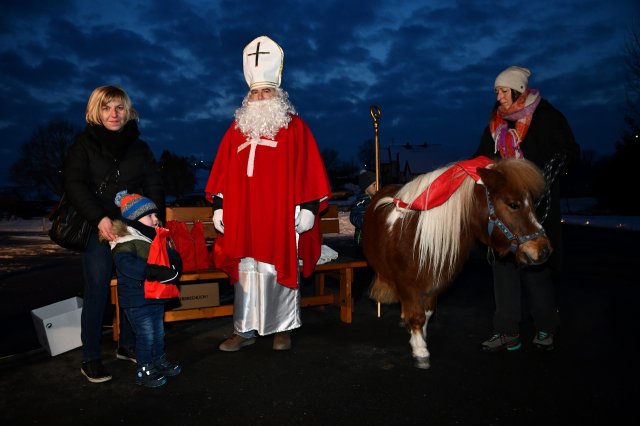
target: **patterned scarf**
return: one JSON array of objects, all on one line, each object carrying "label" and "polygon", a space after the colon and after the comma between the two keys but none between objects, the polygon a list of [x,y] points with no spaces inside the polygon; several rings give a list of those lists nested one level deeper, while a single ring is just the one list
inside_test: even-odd
[{"label": "patterned scarf", "polygon": [[[520,144],[525,137],[531,122],[533,114],[541,99],[540,92],[536,89],[527,89],[509,108],[506,112],[499,108],[494,118],[491,119],[489,125],[492,136],[495,142],[495,152],[499,151],[502,158],[515,158],[522,159],[524,156],[520,148]],[[509,128],[507,121],[515,122],[514,128]]]}]

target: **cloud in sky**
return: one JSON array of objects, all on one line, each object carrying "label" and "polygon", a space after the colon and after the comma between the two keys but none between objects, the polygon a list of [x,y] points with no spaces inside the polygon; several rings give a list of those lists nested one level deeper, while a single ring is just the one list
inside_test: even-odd
[{"label": "cloud in sky", "polygon": [[8,168],[17,158],[17,147],[39,127],[54,119],[64,119],[84,127],[84,111],[89,94],[95,87],[106,84],[119,84],[128,91],[141,116],[142,135],[158,155],[165,149],[211,161],[219,142],[247,89],[242,72],[242,48],[257,35],[268,34],[282,46],[285,54],[283,83],[299,113],[308,122],[321,148],[335,148],[345,160],[357,162],[358,147],[374,134],[369,108],[373,103],[381,107],[380,145],[434,143],[431,153],[436,161],[447,162],[473,154],[494,100],[492,82],[500,71],[513,63],[532,68],[531,84],[566,115],[582,148],[609,155],[624,127],[624,46],[633,24],[640,22],[640,7],[633,1],[597,1],[544,0],[533,2],[466,0],[449,1],[393,0],[382,2],[358,1],[247,1],[223,0],[88,2],[77,0],[42,1],[25,0],[4,5],[0,26],[0,182],[6,182]]}]

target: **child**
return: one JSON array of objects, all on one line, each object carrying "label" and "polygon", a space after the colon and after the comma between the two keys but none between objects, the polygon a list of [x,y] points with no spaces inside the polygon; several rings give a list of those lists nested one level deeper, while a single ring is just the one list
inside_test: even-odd
[{"label": "child", "polygon": [[149,199],[137,194],[129,194],[124,190],[116,195],[114,202],[120,207],[122,219],[113,221],[113,232],[117,237],[115,241],[109,241],[117,271],[119,303],[132,326],[136,337],[136,361],[137,365],[136,384],[153,388],[165,385],[167,376],[175,376],[181,373],[181,367],[169,361],[164,353],[164,303],[169,299],[145,299],[144,294],[144,284],[146,279],[163,283],[173,283],[178,281],[181,262],[178,253],[168,247],[171,267],[147,264],[147,260],[151,243],[157,233],[155,229],[159,224],[156,205]]},{"label": "child", "polygon": [[351,210],[350,217],[350,222],[354,225],[355,229],[354,237],[357,245],[360,245],[361,241],[361,231],[365,212],[373,196],[377,191],[375,174],[369,171],[363,170],[358,177],[358,182],[362,193],[355,203]]}]

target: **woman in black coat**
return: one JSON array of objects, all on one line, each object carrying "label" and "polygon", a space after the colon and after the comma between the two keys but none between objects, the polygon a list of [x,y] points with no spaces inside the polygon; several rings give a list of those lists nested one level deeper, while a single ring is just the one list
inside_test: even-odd
[{"label": "woman in black coat", "polygon": [[[115,194],[123,190],[144,195],[152,200],[158,207],[161,217],[165,212],[164,191],[158,166],[148,145],[139,139],[138,116],[127,93],[121,88],[113,86],[103,86],[95,89],[89,99],[86,110],[86,127],[69,150],[63,168],[66,195],[74,206],[95,228],[89,240],[88,247],[82,256],[84,280],[83,308],[81,322],[81,334],[83,346],[83,361],[81,371],[90,382],[98,383],[110,380],[111,376],[101,363],[100,343],[102,334],[102,322],[109,293],[109,285],[113,270],[113,262],[109,245],[98,241],[99,234],[107,241],[116,240],[112,228],[112,221],[120,216],[120,211],[114,202]],[[117,351],[117,358],[135,361],[135,341],[129,324],[125,320],[121,327],[120,346]],[[98,195],[96,190],[108,175],[108,179]]]},{"label": "woman in black coat", "polygon": [[[500,73],[494,83],[497,100],[491,113],[489,125],[485,130],[475,155],[482,155],[494,158],[525,158],[543,169],[549,164],[568,164],[578,159],[580,150],[565,117],[547,101],[542,98],[538,90],[528,87],[529,69],[513,66]],[[537,331],[533,341],[534,347],[539,350],[551,350],[554,346],[554,335],[559,321],[558,317],[553,280],[554,274],[560,267],[562,247],[560,197],[559,183],[557,177],[550,186],[549,197],[538,207],[538,217],[542,218],[549,202],[548,215],[542,224],[555,250],[549,261],[542,265],[519,269],[512,254],[495,261],[493,267],[496,310],[493,318],[494,334],[481,344],[484,351],[515,350],[520,348],[519,325],[521,318],[521,288],[528,292],[532,315]]]}]

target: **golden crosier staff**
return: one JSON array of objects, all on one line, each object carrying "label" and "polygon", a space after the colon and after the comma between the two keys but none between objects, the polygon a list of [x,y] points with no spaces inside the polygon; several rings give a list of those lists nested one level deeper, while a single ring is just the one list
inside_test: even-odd
[{"label": "golden crosier staff", "polygon": [[[378,121],[381,115],[381,112],[379,107],[375,105],[371,105],[370,109],[370,113],[373,120],[374,133],[375,155],[375,159],[376,193],[380,187],[380,171],[379,150],[379,146],[378,129],[379,125]],[[377,304],[377,317],[380,318],[381,314],[381,305],[379,301]]]},{"label": "golden crosier staff", "polygon": [[374,133],[375,153],[375,160],[376,192],[380,187],[380,171],[379,148],[378,129],[379,125],[378,121],[381,115],[381,112],[378,106],[372,104],[370,108],[370,113],[373,120]]}]

